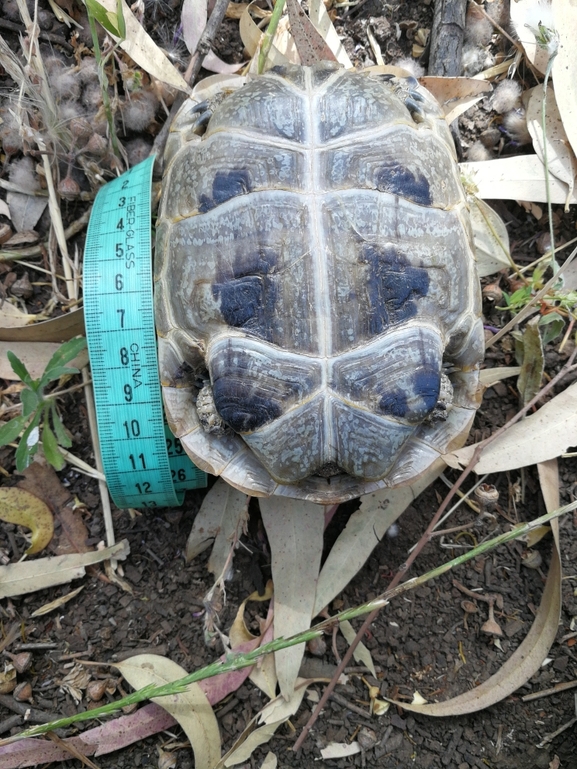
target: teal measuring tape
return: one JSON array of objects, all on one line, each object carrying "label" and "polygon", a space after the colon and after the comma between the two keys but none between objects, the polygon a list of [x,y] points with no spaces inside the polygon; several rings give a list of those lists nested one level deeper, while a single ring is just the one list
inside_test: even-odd
[{"label": "teal measuring tape", "polygon": [[158,366],[152,287],[151,242],[151,181],[154,158],[149,158],[102,188],[96,197],[88,228],[84,260],[84,313],[92,375],[102,460],[109,490],[117,507],[153,507],[174,506],[182,503],[186,489],[206,486],[206,474],[194,466],[166,424],[163,411]]}]

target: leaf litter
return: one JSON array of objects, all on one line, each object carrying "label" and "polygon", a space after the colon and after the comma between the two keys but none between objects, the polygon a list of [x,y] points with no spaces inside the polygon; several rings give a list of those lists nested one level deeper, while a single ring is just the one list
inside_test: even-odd
[{"label": "leaf litter", "polygon": [[[519,195],[517,193],[513,195],[511,195],[511,197],[522,200],[527,198],[524,198],[524,196],[520,195]],[[493,186],[494,181],[495,177],[492,177],[492,181],[490,181],[488,182],[489,186]],[[294,548],[295,553],[298,549],[299,548]],[[539,166],[535,165],[535,169],[538,169],[538,167]],[[314,573],[314,569],[315,571],[314,567],[311,573],[315,574]],[[111,12],[115,11],[115,9],[112,9]],[[222,559],[218,562],[222,563]],[[488,250],[490,254],[490,249],[488,249]],[[502,467],[498,468],[501,469],[502,469]],[[501,161],[497,161],[495,162],[499,162]],[[494,192],[495,192],[494,188],[493,191]],[[554,455],[557,456],[557,454]],[[316,579],[316,578],[317,577],[313,578]],[[501,172],[496,172],[499,173]],[[525,463],[526,465],[526,460]],[[310,621],[310,616],[309,619]],[[518,189],[520,189],[519,187]],[[555,189],[557,189],[556,187]],[[493,195],[492,197],[494,197]],[[559,397],[558,395],[557,397]],[[562,444],[562,441],[561,442]],[[294,555],[293,556],[294,558]],[[288,689],[288,686],[287,687]]]}]

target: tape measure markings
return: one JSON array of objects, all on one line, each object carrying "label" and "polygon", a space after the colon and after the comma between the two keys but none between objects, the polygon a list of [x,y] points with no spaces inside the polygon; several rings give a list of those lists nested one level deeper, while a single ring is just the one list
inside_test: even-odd
[{"label": "tape measure markings", "polygon": [[100,190],[94,204],[88,230],[84,267],[85,316],[103,464],[110,492],[118,507],[155,507],[181,504],[184,489],[206,486],[206,475],[193,465],[166,425],[161,400],[152,294],[152,274],[150,252],[150,188],[153,158],[149,158]]}]

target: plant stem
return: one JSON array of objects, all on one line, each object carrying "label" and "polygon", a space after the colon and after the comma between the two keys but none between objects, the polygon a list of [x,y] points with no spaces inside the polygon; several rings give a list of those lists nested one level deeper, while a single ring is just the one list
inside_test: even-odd
[{"label": "plant stem", "polygon": [[108,90],[108,83],[101,54],[95,20],[87,5],[86,7],[93,43],[94,56],[98,67],[99,79],[104,108],[109,128],[111,142],[114,154],[118,159],[122,161],[122,157],[116,132]]},{"label": "plant stem", "polygon": [[1,746],[21,739],[42,735],[49,731],[62,728],[81,721],[90,720],[113,713],[126,706],[149,699],[172,695],[184,692],[190,684],[221,674],[241,669],[252,665],[260,658],[269,653],[303,643],[320,636],[337,621],[349,620],[382,608],[393,598],[426,583],[430,580],[505,543],[518,538],[560,516],[577,509],[577,500],[569,504],[530,522],[517,525],[510,531],[500,535],[418,577],[409,580],[383,593],[375,599],[360,606],[345,610],[305,631],[286,638],[279,638],[250,652],[227,654],[224,661],[217,661],[178,680],[159,686],[149,685],[105,706],[32,727],[16,735],[0,741]]},{"label": "plant stem", "polygon": [[285,5],[285,0],[276,0],[271,18],[266,30],[263,36],[258,61],[258,74],[262,74],[272,45],[273,39],[279,24]]}]

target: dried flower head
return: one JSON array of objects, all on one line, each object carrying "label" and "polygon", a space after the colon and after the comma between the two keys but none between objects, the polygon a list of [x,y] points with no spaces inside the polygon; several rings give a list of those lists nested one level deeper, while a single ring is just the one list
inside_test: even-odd
[{"label": "dried flower head", "polygon": [[507,79],[498,84],[492,96],[491,101],[492,108],[497,112],[503,114],[519,107],[520,106],[521,88],[520,84],[510,79]]}]

